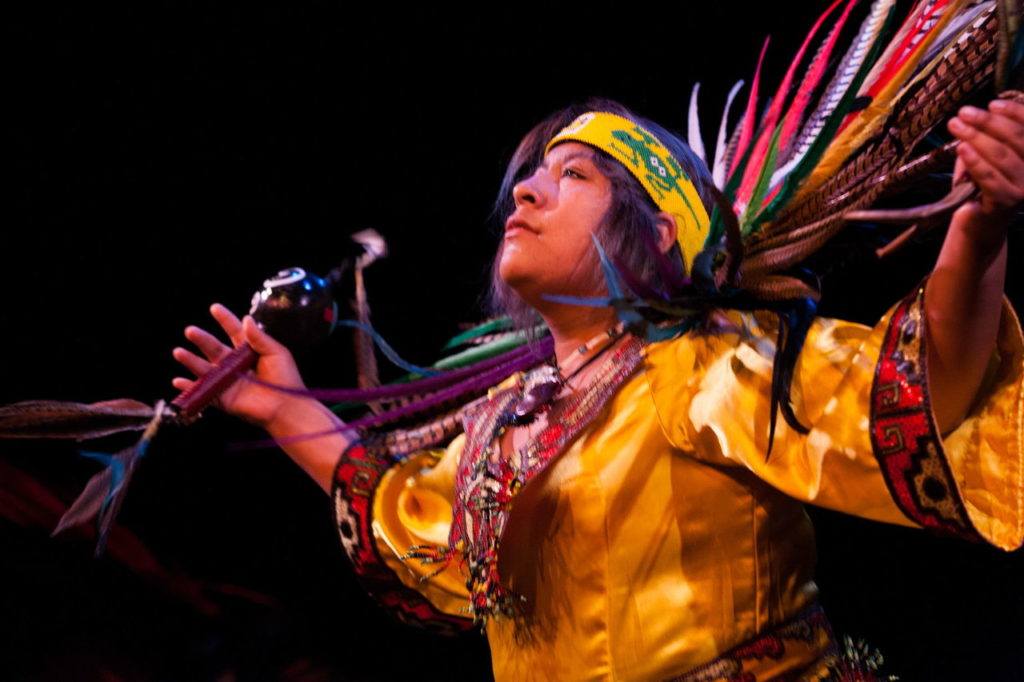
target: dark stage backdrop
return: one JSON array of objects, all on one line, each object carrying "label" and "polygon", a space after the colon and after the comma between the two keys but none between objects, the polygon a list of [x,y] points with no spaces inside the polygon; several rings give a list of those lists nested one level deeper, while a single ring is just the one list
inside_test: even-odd
[{"label": "dark stage backdrop", "polygon": [[[88,3],[53,3],[8,16],[7,135],[14,173],[4,223],[5,298],[0,308],[0,402],[44,398],[90,401],[130,396],[149,402],[173,395],[169,380],[179,372],[170,354],[188,323],[209,325],[208,304],[217,300],[241,312],[264,277],[293,264],[326,273],[350,249],[348,234],[369,226],[387,235],[392,253],[367,274],[375,324],[403,356],[428,363],[459,322],[475,319],[496,239],[488,214],[506,161],[520,135],[551,110],[590,95],[610,96],[675,129],[683,128],[690,84],[701,79],[705,129],[711,138],[729,85],[752,72],[763,35],[772,34],[765,79],[772,90],[822,3],[722,3],[627,6],[602,10],[576,3],[557,11],[540,4],[461,10],[320,2],[277,6],[139,3],[111,9]],[[395,625],[358,588],[336,539],[327,497],[279,451],[230,452],[226,444],[259,436],[245,425],[214,412],[189,431],[164,433],[140,468],[120,520],[151,551],[163,573],[130,571],[112,557],[93,561],[86,536],[50,538],[30,505],[1,520],[0,678],[22,680],[490,679],[489,660],[482,637],[442,640]],[[825,602],[838,630],[870,640],[904,680],[1023,680],[1024,556],[814,511],[820,539],[819,574]],[[926,272],[938,246],[935,240],[879,270],[854,266],[828,279],[823,313],[871,323]],[[26,472],[67,503],[96,469],[69,445],[2,443],[0,497],[11,511],[14,471]],[[348,335],[342,333],[301,363],[311,386],[351,386],[353,363]],[[1011,271],[1010,293],[1020,310],[1020,274]],[[1016,266],[1024,245],[1014,236]]]}]

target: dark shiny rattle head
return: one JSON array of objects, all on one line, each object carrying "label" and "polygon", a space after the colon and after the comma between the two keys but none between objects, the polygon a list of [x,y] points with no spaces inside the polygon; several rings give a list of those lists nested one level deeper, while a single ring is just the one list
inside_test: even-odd
[{"label": "dark shiny rattle head", "polygon": [[293,351],[297,351],[309,347],[326,338],[335,327],[338,317],[337,307],[330,282],[301,268],[293,267],[281,271],[271,278],[264,281],[262,289],[254,294],[249,312],[254,318],[270,335]]}]

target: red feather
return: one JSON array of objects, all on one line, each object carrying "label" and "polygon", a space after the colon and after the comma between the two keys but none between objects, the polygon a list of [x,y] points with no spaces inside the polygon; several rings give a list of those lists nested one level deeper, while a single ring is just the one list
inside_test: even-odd
[{"label": "red feather", "polygon": [[748,103],[741,124],[741,134],[732,158],[729,170],[726,176],[726,183],[735,171],[753,135],[755,123],[757,96],[762,65],[770,39],[769,35],[765,40],[761,50],[748,99]]},{"label": "red feather", "polygon": [[852,10],[859,0],[849,0],[843,13],[837,21],[823,45],[815,56],[804,79],[799,88],[790,107],[785,116],[779,142],[780,151],[787,148],[797,130],[802,122],[805,109],[826,71],[832,51]]},{"label": "red feather", "polygon": [[[893,51],[890,59],[864,93],[873,100],[876,95],[888,84],[911,55],[915,52],[914,48],[922,38],[922,31],[930,22],[931,26],[925,33],[934,29],[936,15],[941,13],[948,4],[948,0],[937,0],[933,5],[918,16],[912,28],[904,36],[897,49]],[[857,116],[859,112],[851,112],[844,120],[836,134],[841,133]]]},{"label": "red feather", "polygon": [[788,69],[762,124],[762,131],[754,147],[749,161],[746,167],[741,185],[733,203],[745,208],[745,204],[749,199],[761,171],[771,138],[775,131],[776,125],[794,76],[810,43],[822,24],[842,0],[835,0],[817,20],[807,35]]}]

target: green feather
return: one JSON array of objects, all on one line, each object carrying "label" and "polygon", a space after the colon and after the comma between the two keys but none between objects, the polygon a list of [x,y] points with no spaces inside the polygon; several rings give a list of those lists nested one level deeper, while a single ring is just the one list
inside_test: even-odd
[{"label": "green feather", "polygon": [[[736,192],[742,180],[743,175],[752,153],[753,144],[749,146],[737,166],[736,171],[732,174],[722,190],[722,194],[731,205],[734,201]],[[719,244],[724,234],[725,226],[724,221],[716,204],[712,210],[709,234],[703,247]]]},{"label": "green feather", "polygon": [[778,151],[778,145],[783,123],[779,123],[776,127],[770,141],[765,160],[760,171],[750,200],[740,220],[741,233],[746,236],[756,231],[760,224],[756,219],[759,213],[759,209],[768,191],[771,177],[775,169],[775,163]]},{"label": "green feather", "polygon": [[[501,353],[509,351],[526,343],[528,334],[521,330],[507,334],[487,343],[472,347],[458,353],[447,356],[432,365],[431,368],[442,370],[451,370],[485,360]],[[539,325],[533,330],[534,336],[541,336],[546,330],[546,326]]]},{"label": "green feather", "polygon": [[464,344],[469,341],[480,336],[511,329],[513,325],[511,318],[505,316],[479,324],[459,334],[447,341],[441,350],[448,350]]}]

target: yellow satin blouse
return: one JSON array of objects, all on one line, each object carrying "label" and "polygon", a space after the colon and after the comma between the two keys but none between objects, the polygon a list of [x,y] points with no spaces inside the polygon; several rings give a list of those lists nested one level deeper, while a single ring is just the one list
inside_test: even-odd
[{"label": "yellow satin blouse", "polygon": [[[797,417],[811,432],[801,435],[779,418],[771,457],[766,461],[771,376],[776,324],[774,313],[726,313],[737,331],[683,337],[646,346],[641,368],[623,383],[590,426],[516,496],[501,545],[498,562],[508,587],[526,598],[523,618],[491,618],[486,626],[496,680],[653,679],[724,679],[743,670],[762,680],[801,669],[812,680],[827,642],[796,634],[781,656],[720,657],[814,604],[814,540],[804,501],[876,520],[910,526],[935,525],[966,535],[975,534],[1006,551],[1020,546],[1024,537],[1022,427],[1024,411],[1024,338],[1013,308],[1004,300],[1000,332],[983,391],[970,415],[956,430],[932,444],[913,430],[931,419],[927,404],[902,405],[898,393],[914,396],[906,376],[894,379],[878,369],[883,356],[893,359],[888,368],[912,373],[924,361],[920,296],[894,325],[895,305],[874,328],[820,317],[812,326],[796,367],[791,395]],[[465,441],[460,435],[446,450],[421,453],[386,471],[372,494],[372,536],[378,553],[397,578],[444,613],[467,617],[466,576],[457,564],[428,579],[433,567],[401,558],[412,545],[448,543],[456,467]],[[870,419],[872,399],[896,416]],[[897,472],[895,488],[886,482],[885,467]],[[904,452],[911,442],[922,444],[917,456]],[[913,520],[896,502],[917,507]]]}]

